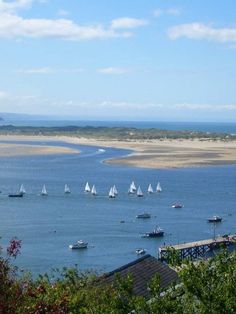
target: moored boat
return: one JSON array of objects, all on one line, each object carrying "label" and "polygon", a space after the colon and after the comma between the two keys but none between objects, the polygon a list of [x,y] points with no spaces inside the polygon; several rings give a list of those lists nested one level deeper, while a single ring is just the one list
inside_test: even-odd
[{"label": "moored boat", "polygon": [[146,253],[146,250],[142,248],[138,248],[140,249],[136,249],[135,253],[136,251],[136,254],[141,255]]},{"label": "moored boat", "polygon": [[160,237],[164,236],[164,230],[158,227],[157,227],[151,232],[145,233],[143,237],[151,237],[149,238],[153,237],[151,238],[156,237]]},{"label": "moored boat", "polygon": [[88,244],[88,243],[81,240],[79,240],[74,244],[69,245],[69,248],[72,249],[83,249],[87,248]]},{"label": "moored boat", "polygon": [[136,214],[136,218],[142,218],[146,219],[147,218],[151,218],[151,214],[147,213],[142,213],[137,215]]},{"label": "moored boat", "polygon": [[8,197],[14,198],[19,197],[23,197],[24,194],[19,192],[19,193],[12,194],[8,194]]},{"label": "moored boat", "polygon": [[217,222],[221,222],[222,221],[222,217],[215,215],[213,216],[209,218],[208,217],[208,222],[213,222],[213,223]]}]

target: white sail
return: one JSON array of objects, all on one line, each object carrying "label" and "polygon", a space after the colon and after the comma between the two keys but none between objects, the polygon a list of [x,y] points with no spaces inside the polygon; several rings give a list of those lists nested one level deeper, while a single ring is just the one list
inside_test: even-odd
[{"label": "white sail", "polygon": [[113,189],[114,195],[118,195],[118,192],[116,186],[114,184]]},{"label": "white sail", "polygon": [[111,198],[115,198],[114,187],[111,187],[108,195],[110,199]]},{"label": "white sail", "polygon": [[137,191],[137,195],[138,197],[142,197],[143,195],[143,193],[140,186],[139,186]]},{"label": "white sail", "polygon": [[91,192],[91,190],[88,182],[87,181],[85,188],[84,192],[85,191],[87,193]]},{"label": "white sail", "polygon": [[23,184],[21,184],[19,192],[21,194],[25,194],[26,192],[26,191]]},{"label": "white sail", "polygon": [[135,192],[133,189],[131,185],[130,186],[128,190],[128,194],[134,194]]},{"label": "white sail", "polygon": [[158,192],[162,192],[162,189],[159,181],[156,188],[157,193]]},{"label": "white sail", "polygon": [[148,193],[151,193],[149,194],[153,193],[153,189],[151,184],[149,184],[148,188],[147,192],[148,190]]},{"label": "white sail", "polygon": [[93,185],[91,191],[92,196],[93,195],[97,195],[97,193],[95,185]]},{"label": "white sail", "polygon": [[130,186],[134,192],[135,190],[136,192],[136,187],[134,181],[132,181],[131,186]]},{"label": "white sail", "polygon": [[71,192],[69,186],[66,184],[65,183],[64,192],[66,194],[70,194]]},{"label": "white sail", "polygon": [[46,187],[44,184],[41,192],[42,197],[43,196],[47,196],[48,194],[46,188]]}]

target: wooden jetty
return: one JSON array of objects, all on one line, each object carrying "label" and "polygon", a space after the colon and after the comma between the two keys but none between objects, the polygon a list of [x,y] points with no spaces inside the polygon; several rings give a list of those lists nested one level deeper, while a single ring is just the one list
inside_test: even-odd
[{"label": "wooden jetty", "polygon": [[167,260],[171,250],[175,250],[175,251],[179,252],[179,257],[182,259],[195,259],[199,257],[204,256],[206,253],[218,248],[222,245],[226,245],[227,246],[231,244],[236,243],[236,234],[232,235],[217,237],[214,239],[210,239],[198,241],[187,243],[175,245],[164,246],[159,248],[159,259],[163,261]]}]

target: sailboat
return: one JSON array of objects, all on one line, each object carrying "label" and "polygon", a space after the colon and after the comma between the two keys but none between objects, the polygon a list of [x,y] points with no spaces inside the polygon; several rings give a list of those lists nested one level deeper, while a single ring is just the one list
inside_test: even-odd
[{"label": "sailboat", "polygon": [[135,184],[133,180],[130,186],[134,192],[135,191],[137,190]]},{"label": "sailboat", "polygon": [[150,194],[153,193],[153,189],[151,184],[149,184],[147,192]]},{"label": "sailboat", "polygon": [[95,185],[93,185],[91,190],[91,194],[95,196],[96,194],[97,196],[97,193]]},{"label": "sailboat", "polygon": [[66,194],[70,194],[71,192],[69,186],[66,184],[65,183],[64,192]]},{"label": "sailboat", "polygon": [[26,191],[23,184],[21,184],[19,191],[20,194],[26,194]]},{"label": "sailboat", "polygon": [[156,188],[157,193],[158,192],[162,192],[162,189],[159,181]]},{"label": "sailboat", "polygon": [[46,188],[46,187],[44,184],[41,192],[42,197],[43,196],[47,196],[48,194]]},{"label": "sailboat", "polygon": [[114,187],[111,187],[108,195],[110,199],[111,198],[115,198],[116,196],[114,191]]},{"label": "sailboat", "polygon": [[143,193],[139,185],[137,192],[137,196],[139,197],[143,197]]},{"label": "sailboat", "polygon": [[91,192],[91,191],[88,181],[85,186],[85,188],[84,192],[87,193]]},{"label": "sailboat", "polygon": [[134,194],[135,192],[132,188],[131,184],[128,190],[128,194]]},{"label": "sailboat", "polygon": [[116,186],[114,184],[113,189],[114,195],[118,195],[118,192]]}]

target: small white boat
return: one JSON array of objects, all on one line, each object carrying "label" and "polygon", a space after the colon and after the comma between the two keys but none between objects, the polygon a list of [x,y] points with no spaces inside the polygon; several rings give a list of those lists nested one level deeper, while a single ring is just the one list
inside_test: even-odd
[{"label": "small white boat", "polygon": [[184,206],[182,204],[178,203],[174,204],[173,203],[172,208],[183,208]]},{"label": "small white boat", "polygon": [[133,180],[130,186],[134,192],[135,191],[137,190],[135,184]]},{"label": "small white boat", "polygon": [[153,192],[153,189],[151,184],[149,184],[147,192],[150,194],[154,193]]},{"label": "small white boat", "polygon": [[43,196],[47,196],[48,194],[46,188],[46,187],[44,184],[41,192],[42,197]]},{"label": "small white boat", "polygon": [[88,244],[88,243],[81,240],[80,240],[78,241],[77,242],[77,243],[69,245],[69,248],[72,249],[83,249],[87,248]]},{"label": "small white boat", "polygon": [[66,194],[70,194],[71,192],[69,186],[66,184],[65,183],[64,192]]},{"label": "small white boat", "polygon": [[103,153],[105,152],[105,149],[100,148],[99,150],[98,148],[98,152]]},{"label": "small white boat", "polygon": [[162,192],[162,189],[159,181],[156,188],[157,193],[158,192]]},{"label": "small white boat", "polygon": [[151,214],[147,213],[142,213],[137,215],[136,214],[136,218],[142,218],[146,219],[147,218],[151,218]]},{"label": "small white boat", "polygon": [[128,194],[135,194],[135,189],[134,191],[131,185],[128,190]]},{"label": "small white boat", "polygon": [[26,191],[23,184],[21,184],[19,191],[19,193],[24,195],[25,193],[26,195]]},{"label": "small white boat", "polygon": [[139,197],[143,197],[143,193],[140,186],[139,185],[137,192],[137,196]]},{"label": "small white boat", "polygon": [[86,193],[90,193],[91,191],[88,181],[85,186],[84,192]]},{"label": "small white boat", "polygon": [[97,193],[95,185],[93,185],[91,190],[91,194],[95,196],[96,194],[97,196]]},{"label": "small white boat", "polygon": [[110,199],[111,198],[115,198],[116,196],[114,192],[114,187],[111,187],[108,195]]},{"label": "small white boat", "polygon": [[135,253],[136,251],[136,254],[141,255],[146,253],[146,250],[142,248],[138,248],[140,249],[136,249]]},{"label": "small white boat", "polygon": [[113,189],[113,191],[115,195],[118,195],[118,192],[116,186],[114,184]]}]

